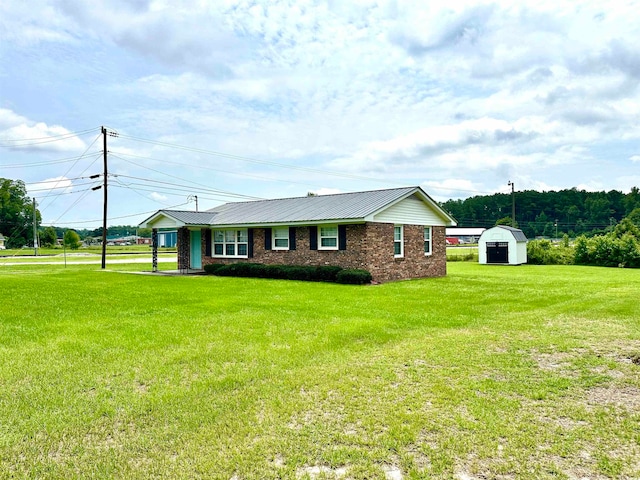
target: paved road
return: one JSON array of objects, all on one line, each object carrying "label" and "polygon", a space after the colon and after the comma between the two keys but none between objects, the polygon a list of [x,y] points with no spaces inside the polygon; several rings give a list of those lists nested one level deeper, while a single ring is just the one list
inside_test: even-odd
[{"label": "paved road", "polygon": [[[64,259],[57,257],[58,261],[42,260],[43,261],[31,257],[28,261],[14,262],[0,258],[0,266],[41,265],[64,265]],[[152,260],[150,257],[144,258],[111,258],[107,257],[106,261],[106,265],[113,264],[118,264],[137,263],[135,264],[145,263],[152,264]],[[88,258],[70,257],[68,255],[66,264],[71,264],[82,265],[101,264],[101,257],[86,259]],[[158,258],[158,263],[163,263],[176,262],[176,258],[163,258]],[[14,257],[4,257],[10,259]]]}]

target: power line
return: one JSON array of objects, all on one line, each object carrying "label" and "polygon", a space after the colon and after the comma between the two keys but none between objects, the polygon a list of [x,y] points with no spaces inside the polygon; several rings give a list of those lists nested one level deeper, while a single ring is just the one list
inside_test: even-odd
[{"label": "power line", "polygon": [[199,189],[195,189],[190,185],[183,185],[166,182],[155,180],[151,180],[133,176],[118,174],[113,174],[110,176],[115,177],[128,178],[136,180],[164,185],[168,185],[172,187],[180,187],[185,189],[196,190],[202,192],[222,195],[230,197],[254,200],[262,200],[262,198],[234,193],[215,189],[212,189],[204,187]]},{"label": "power line", "polygon": [[[73,137],[76,137],[90,133],[97,128],[93,128],[77,132],[69,132],[64,134],[30,138],[14,139],[3,139],[4,142],[12,142],[10,143],[0,143],[0,147],[7,148],[19,148],[53,142],[66,140]],[[30,142],[28,143],[18,143],[20,142]]]},{"label": "power line", "polygon": [[[114,220],[133,217],[143,215],[148,215],[157,211],[156,209],[152,210],[122,216],[112,217],[107,218],[109,221]],[[100,219],[96,219],[79,221],[66,222],[66,224],[72,225],[79,224],[93,223],[101,221],[101,217]],[[167,207],[167,209],[173,209],[187,204],[190,202],[186,202],[178,204]],[[40,225],[51,226],[56,226],[52,223],[48,223],[46,224],[44,223]]]},{"label": "power line", "polygon": [[82,158],[85,154],[77,156],[70,157],[49,161],[38,162],[23,164],[16,164],[2,165],[2,168],[23,168],[38,167],[58,164],[65,163]]}]

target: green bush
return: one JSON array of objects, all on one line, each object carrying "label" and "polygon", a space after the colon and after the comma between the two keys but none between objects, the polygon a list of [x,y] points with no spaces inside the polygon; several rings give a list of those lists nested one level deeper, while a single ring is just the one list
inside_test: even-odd
[{"label": "green bush", "polygon": [[527,243],[527,263],[539,265],[566,265],[574,263],[574,250],[568,246],[568,240],[558,245],[554,245],[551,241],[544,239],[539,240],[532,240]]},{"label": "green bush", "polygon": [[628,228],[628,225],[624,225],[619,229],[620,223],[614,231],[606,235],[597,236],[589,238],[582,236],[576,240],[574,258],[576,264],[612,267],[640,268],[640,239],[636,236],[638,233],[636,228]]},{"label": "green bush", "polygon": [[336,278],[338,273],[342,270],[342,267],[336,266],[321,266],[315,267],[315,271],[314,275],[317,280],[320,281],[336,282]]},{"label": "green bush", "polygon": [[448,263],[449,262],[477,262],[478,260],[478,253],[476,252],[470,252],[465,254],[459,255],[447,255],[446,259]]},{"label": "green bush", "polygon": [[219,270],[225,266],[224,264],[207,264],[205,265],[204,266],[204,271],[208,274],[216,275],[218,270]]},{"label": "green bush", "polygon": [[366,270],[360,269],[345,269],[337,273],[336,279],[337,282],[343,284],[348,284],[361,285],[370,283],[372,279],[371,273]]},{"label": "green bush", "polygon": [[[371,282],[371,274],[365,270],[344,270],[338,266],[310,266],[288,265],[267,265],[254,263],[238,262],[239,263],[221,264],[209,264],[204,266],[205,273],[221,276],[249,277],[262,278],[282,279],[306,281],[323,281],[353,284],[363,284]],[[350,272],[343,276],[341,282],[338,278],[342,272]]]}]

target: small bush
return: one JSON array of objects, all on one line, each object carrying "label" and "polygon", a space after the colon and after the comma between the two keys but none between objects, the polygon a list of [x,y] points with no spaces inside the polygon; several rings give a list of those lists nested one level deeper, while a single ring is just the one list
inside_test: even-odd
[{"label": "small bush", "polygon": [[321,281],[336,282],[336,278],[339,272],[343,270],[342,267],[336,266],[320,266],[318,267],[314,267],[315,269],[314,275],[316,280]]},{"label": "small bush", "polygon": [[465,254],[459,255],[447,255],[447,262],[477,262],[478,260],[478,253],[476,252],[470,252]]},{"label": "small bush", "polygon": [[204,265],[204,271],[208,274],[216,275],[219,270],[225,266],[224,264],[208,264]]},{"label": "small bush", "polygon": [[[282,279],[306,281],[321,281],[336,282],[348,284],[365,284],[371,282],[371,274],[365,270],[345,270],[341,267],[337,266],[309,266],[287,265],[269,265],[253,263],[237,262],[239,263],[221,264],[214,264],[204,265],[205,273],[221,276],[249,277],[260,278]],[[347,272],[340,280],[339,277],[343,272]]]},{"label": "small bush", "polygon": [[345,269],[337,273],[336,279],[337,282],[343,284],[348,284],[361,285],[370,283],[372,279],[371,273],[366,270],[360,269]]}]

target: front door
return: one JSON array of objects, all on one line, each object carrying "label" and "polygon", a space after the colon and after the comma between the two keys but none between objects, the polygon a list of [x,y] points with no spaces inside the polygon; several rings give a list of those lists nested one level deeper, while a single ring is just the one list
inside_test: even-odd
[{"label": "front door", "polygon": [[201,235],[201,230],[191,230],[190,233],[190,269],[201,269],[202,267]]}]

